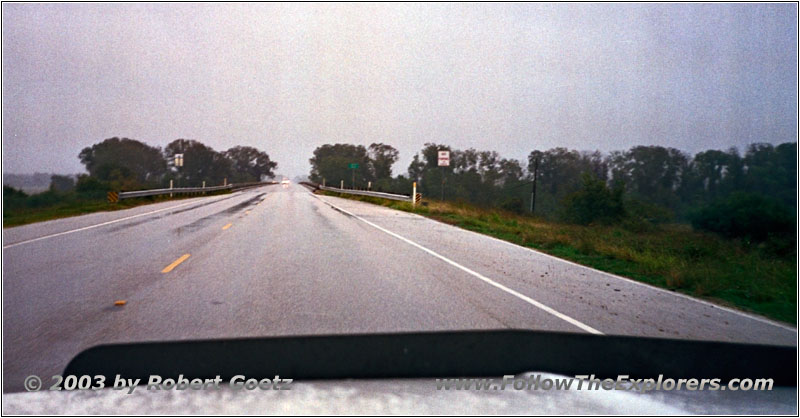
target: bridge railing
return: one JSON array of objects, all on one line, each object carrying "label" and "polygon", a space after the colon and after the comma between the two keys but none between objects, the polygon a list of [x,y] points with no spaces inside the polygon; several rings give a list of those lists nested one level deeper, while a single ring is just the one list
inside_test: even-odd
[{"label": "bridge railing", "polygon": [[394,200],[412,202],[413,198],[409,195],[394,194],[374,191],[353,189],[348,189],[325,186],[309,182],[302,182],[303,185],[310,188],[323,190],[338,193],[368,196]]},{"label": "bridge railing", "polygon": [[[231,184],[219,186],[201,187],[173,188],[152,189],[133,191],[125,191],[117,193],[117,200],[141,197],[169,194],[193,194],[226,190],[237,190],[265,185],[277,184],[278,182],[270,181],[268,182],[258,182]],[[109,192],[109,200],[111,200],[111,195],[115,192]]]}]

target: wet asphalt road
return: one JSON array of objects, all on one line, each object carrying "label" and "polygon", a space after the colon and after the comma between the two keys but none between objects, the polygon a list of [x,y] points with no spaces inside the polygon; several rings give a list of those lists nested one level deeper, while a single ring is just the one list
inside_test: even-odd
[{"label": "wet asphalt road", "polygon": [[[3,305],[4,392],[21,390],[25,375],[59,375],[71,358],[83,349],[102,343],[285,335],[512,328],[794,345],[798,335],[794,328],[589,269],[501,241],[407,213],[345,199],[312,195],[305,187],[276,185],[242,191],[233,194],[174,201],[5,229],[3,233]],[[125,306],[114,306],[116,300],[126,300]]]}]

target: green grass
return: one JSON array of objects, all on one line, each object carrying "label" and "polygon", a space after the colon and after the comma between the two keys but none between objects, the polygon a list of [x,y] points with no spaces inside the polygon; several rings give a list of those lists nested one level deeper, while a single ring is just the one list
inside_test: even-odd
[{"label": "green grass", "polygon": [[[14,207],[4,202],[3,215],[3,228],[10,227],[51,220],[87,214],[96,212],[121,210],[143,205],[166,201],[197,197],[193,195],[176,195],[172,199],[166,195],[121,200],[116,203],[110,203],[105,199],[98,199],[80,198],[73,194],[63,196],[58,200],[39,207],[18,206]],[[222,191],[215,194],[227,193]]]},{"label": "green grass", "polygon": [[325,194],[372,203],[429,217],[436,220],[535,249],[567,260],[649,284],[758,314],[795,325],[797,306],[796,255],[782,257],[758,247],[750,247],[738,241],[727,240],[715,235],[693,231],[688,225],[677,224],[661,225],[625,224],[621,226],[583,226],[558,223],[532,217],[448,202],[424,201],[427,205],[414,208],[408,203],[370,197],[321,192]]}]

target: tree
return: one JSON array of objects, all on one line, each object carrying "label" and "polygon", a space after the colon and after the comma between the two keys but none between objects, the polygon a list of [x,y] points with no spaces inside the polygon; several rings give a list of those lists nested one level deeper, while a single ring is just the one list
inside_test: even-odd
[{"label": "tree", "polygon": [[689,169],[685,172],[679,191],[681,199],[687,206],[711,201],[719,197],[741,189],[743,178],[743,161],[734,147],[733,148],[728,151],[710,150],[698,153],[689,164]]},{"label": "tree", "polygon": [[613,179],[622,181],[634,197],[672,208],[677,207],[679,202],[677,190],[681,187],[681,180],[685,177],[684,173],[689,169],[689,157],[677,149],[658,146],[636,146],[625,152],[613,152],[609,160]]},{"label": "tree", "polygon": [[586,225],[594,222],[611,223],[620,220],[625,214],[622,196],[624,191],[620,183],[616,183],[614,188],[609,188],[605,182],[585,172],[582,176],[582,187],[578,191],[571,194],[564,200],[562,216],[566,221]]},{"label": "tree", "polygon": [[[354,176],[357,187],[366,187],[366,182],[375,180],[371,168],[371,160],[365,147],[360,145],[344,144],[325,144],[315,149],[313,156],[309,161],[311,166],[310,180],[320,184],[324,178],[329,185],[339,185],[340,181],[344,181],[346,185],[350,185]],[[358,164],[359,168],[354,170],[349,168],[350,164]]]},{"label": "tree", "polygon": [[86,168],[90,175],[104,181],[113,181],[131,184],[146,185],[157,184],[166,172],[167,166],[159,148],[153,147],[133,139],[113,137],[92,146],[84,148],[79,155],[81,162]]},{"label": "tree", "polygon": [[729,238],[742,238],[752,241],[763,241],[771,238],[790,239],[794,237],[796,221],[790,209],[783,205],[778,200],[756,194],[737,192],[723,199],[719,199],[690,216],[693,226],[698,229],[714,232]]},{"label": "tree", "polygon": [[568,193],[576,191],[581,185],[581,174],[590,168],[583,163],[580,153],[574,150],[568,150],[565,148],[554,148],[544,152],[538,151],[531,152],[529,156],[529,163],[528,168],[529,172],[533,172],[535,163],[539,159],[537,184],[541,190],[554,196],[561,197]]},{"label": "tree", "polygon": [[7,185],[3,185],[3,204],[6,209],[23,207],[25,205],[28,195],[21,190],[19,190]]},{"label": "tree", "polygon": [[425,163],[421,161],[419,157],[419,153],[414,155],[414,156],[408,168],[409,177],[415,181],[419,182],[421,180],[423,172],[425,167]]},{"label": "tree", "polygon": [[759,193],[779,199],[785,205],[796,209],[796,201],[797,143],[785,143],[775,147],[771,144],[757,143],[749,146],[744,158],[744,190],[751,193]]},{"label": "tree", "polygon": [[232,182],[252,182],[259,181],[264,177],[274,178],[274,170],[278,164],[270,160],[269,155],[253,147],[243,146],[237,146],[225,151],[224,155],[231,161]]},{"label": "tree", "polygon": [[171,167],[176,173],[179,180],[176,186],[185,187],[200,187],[204,181],[209,185],[222,185],[226,177],[232,183],[232,161],[222,154],[196,140],[178,139],[168,144],[164,151],[165,157],[170,161],[174,161],[174,154],[184,154],[183,167]]},{"label": "tree", "polygon": [[555,216],[561,209],[561,204],[565,197],[579,190],[582,185],[582,174],[591,173],[596,179],[607,180],[606,167],[606,162],[599,151],[583,153],[560,147],[543,151],[535,150],[530,153],[528,159],[528,172],[532,175],[536,170],[537,176],[537,186],[536,203],[537,213],[549,216]]},{"label": "tree", "polygon": [[[441,196],[441,189],[444,174],[444,179],[449,179],[448,182],[452,184],[452,176],[448,173],[452,173],[458,161],[461,157],[448,146],[431,143],[426,143],[419,154],[423,158],[418,162],[422,163],[420,166],[419,189],[421,193],[431,196]],[[443,150],[451,151],[451,165],[447,167],[438,167],[438,152]]]},{"label": "tree", "polygon": [[391,178],[392,170],[392,165],[399,159],[399,152],[392,146],[381,143],[374,143],[369,146],[369,155],[371,162],[372,171],[375,179],[386,179]]},{"label": "tree", "polygon": [[53,174],[51,178],[50,190],[61,193],[65,193],[71,191],[75,188],[75,180],[69,176],[59,175]]}]

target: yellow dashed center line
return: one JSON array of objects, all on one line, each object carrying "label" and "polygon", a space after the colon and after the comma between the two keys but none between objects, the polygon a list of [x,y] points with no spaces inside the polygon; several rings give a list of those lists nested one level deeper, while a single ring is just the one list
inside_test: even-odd
[{"label": "yellow dashed center line", "polygon": [[160,272],[164,273],[168,273],[170,272],[181,263],[190,257],[190,254],[185,254],[166,267]]},{"label": "yellow dashed center line", "polygon": [[231,227],[232,225],[232,223],[228,223],[228,224],[222,227],[222,230],[225,230]]}]

